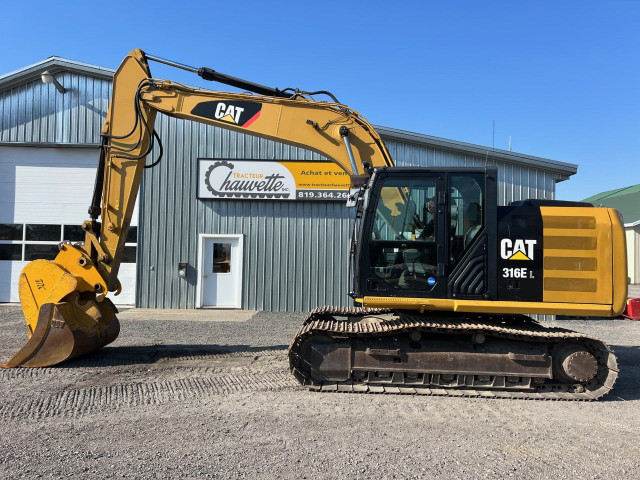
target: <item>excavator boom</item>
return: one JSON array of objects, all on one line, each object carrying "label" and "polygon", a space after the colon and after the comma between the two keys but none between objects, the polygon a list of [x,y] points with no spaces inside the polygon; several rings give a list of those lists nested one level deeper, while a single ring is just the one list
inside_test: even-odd
[{"label": "excavator boom", "polygon": [[[361,184],[367,176],[367,169],[393,165],[390,155],[376,131],[360,114],[339,102],[328,92],[281,91],[226,75],[205,67],[198,69],[152,56],[136,48],[127,55],[114,75],[111,103],[102,130],[102,143],[94,193],[89,209],[90,219],[84,222],[85,242],[77,244],[61,244],[59,253],[54,260],[36,260],[26,265],[19,279],[19,293],[30,340],[4,367],[53,365],[108,344],[117,337],[119,330],[115,307],[106,296],[108,292],[120,293],[121,287],[117,277],[126,238],[146,161],[155,146],[162,152],[160,140],[153,127],[158,112],[178,118],[200,122],[312,150],[335,162],[351,176],[354,184]],[[153,78],[148,65],[149,59],[191,71],[205,79],[224,83],[255,92],[254,94],[208,91]],[[329,101],[316,101],[313,96],[329,95]]]}]

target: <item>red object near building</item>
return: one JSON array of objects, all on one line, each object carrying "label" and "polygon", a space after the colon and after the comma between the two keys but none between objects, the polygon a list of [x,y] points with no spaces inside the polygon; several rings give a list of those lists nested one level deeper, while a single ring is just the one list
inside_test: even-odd
[{"label": "red object near building", "polygon": [[627,301],[626,308],[622,315],[627,318],[634,320],[640,320],[640,298],[632,298]]}]

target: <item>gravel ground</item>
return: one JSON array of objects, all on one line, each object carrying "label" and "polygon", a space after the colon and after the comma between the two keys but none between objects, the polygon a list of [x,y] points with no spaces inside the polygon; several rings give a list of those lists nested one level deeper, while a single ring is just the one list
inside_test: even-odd
[{"label": "gravel ground", "polygon": [[[287,372],[286,349],[304,314],[213,311],[172,311],[127,309],[120,314],[122,334],[111,346],[57,368],[0,370],[0,442],[0,475],[4,478],[71,477],[110,478],[198,478],[427,478],[438,474],[450,478],[560,477],[579,478],[640,478],[640,322],[620,320],[562,321],[562,326],[600,337],[615,349],[622,370],[614,392],[600,402],[551,402],[360,394],[314,393],[301,389]],[[6,361],[26,340],[26,332],[18,305],[0,305],[0,361]]]}]

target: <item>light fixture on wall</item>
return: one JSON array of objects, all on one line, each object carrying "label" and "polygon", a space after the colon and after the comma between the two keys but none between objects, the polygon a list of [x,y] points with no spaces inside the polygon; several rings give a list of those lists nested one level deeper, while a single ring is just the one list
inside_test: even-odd
[{"label": "light fixture on wall", "polygon": [[62,94],[63,94],[67,91],[57,79],[48,70],[43,72],[42,72],[41,76],[42,82],[46,84],[50,84],[53,83],[53,84],[58,91]]},{"label": "light fixture on wall", "polygon": [[178,276],[181,278],[186,279],[187,275],[187,271],[188,265],[186,262],[181,262],[179,263],[178,264]]}]

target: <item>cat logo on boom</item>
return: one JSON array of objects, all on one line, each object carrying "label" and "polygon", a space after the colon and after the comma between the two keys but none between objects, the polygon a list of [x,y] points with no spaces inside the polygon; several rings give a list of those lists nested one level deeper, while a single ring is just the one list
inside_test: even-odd
[{"label": "cat logo on boom", "polygon": [[219,102],[216,107],[215,114],[216,119],[227,122],[232,123],[238,124],[241,114],[244,110],[244,108],[237,106],[231,105],[233,104],[227,105],[223,102]]},{"label": "cat logo on boom", "polygon": [[518,239],[512,240],[508,238],[501,239],[500,247],[501,257],[507,260],[533,260],[534,256],[534,247],[537,243],[537,240],[525,239]]},{"label": "cat logo on boom", "polygon": [[244,128],[248,127],[259,118],[261,112],[262,104],[257,102],[241,101],[208,101],[197,104],[190,113],[198,116],[215,120]]}]

